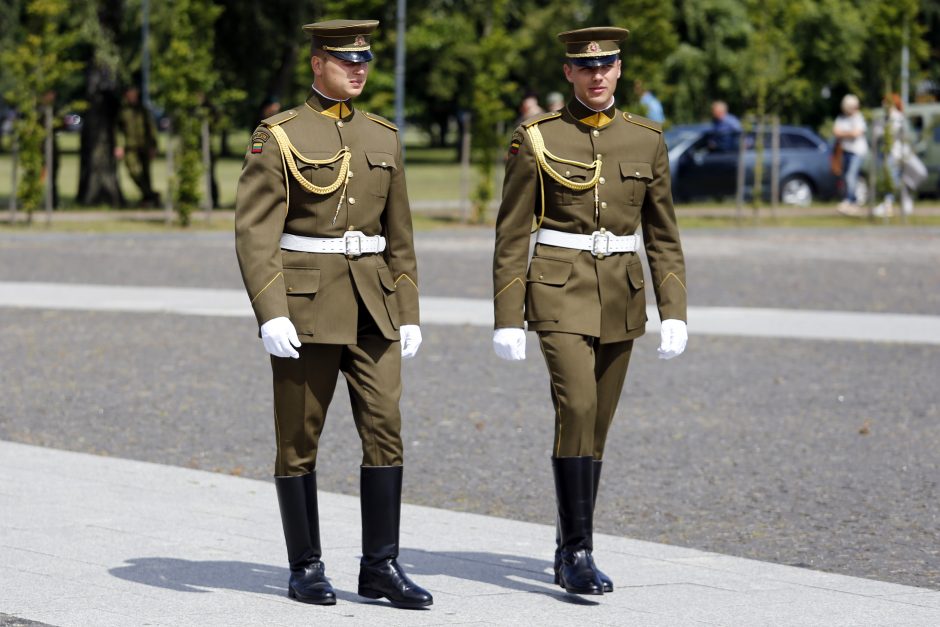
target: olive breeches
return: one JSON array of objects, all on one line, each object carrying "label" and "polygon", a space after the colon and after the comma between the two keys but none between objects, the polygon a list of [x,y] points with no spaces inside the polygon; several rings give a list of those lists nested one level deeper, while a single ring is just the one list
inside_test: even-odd
[{"label": "olive breeches", "polygon": [[400,342],[386,340],[373,325],[368,333],[359,335],[357,345],[305,344],[298,349],[300,359],[272,357],[277,454],[275,464],[275,476],[299,476],[315,470],[319,441],[340,371],[345,377],[350,397],[353,416],[362,444],[362,466],[395,466],[403,463],[403,452],[399,403],[401,395],[401,369]]},{"label": "olive breeches", "polygon": [[539,332],[539,342],[550,375],[552,400],[555,408],[555,433],[553,451],[554,457],[593,456],[597,461],[602,459],[607,436],[620,396],[625,379],[633,346],[633,340],[606,344],[600,344],[597,338],[576,334],[552,332]]}]

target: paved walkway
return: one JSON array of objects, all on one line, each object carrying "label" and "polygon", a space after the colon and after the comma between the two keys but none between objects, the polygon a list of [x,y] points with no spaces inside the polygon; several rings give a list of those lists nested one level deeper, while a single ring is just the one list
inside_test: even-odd
[{"label": "paved walkway", "polygon": [[[940,344],[940,316],[876,313],[732,307],[689,307],[689,332],[694,335],[721,335],[774,338]],[[201,288],[139,287],[58,283],[0,282],[0,306],[52,309],[249,317],[253,315],[244,290]],[[421,297],[422,324],[463,325],[493,327],[492,302],[484,299]],[[658,312],[651,306],[648,310],[649,331],[658,330]]]},{"label": "paved walkway", "polygon": [[403,507],[402,563],[435,597],[434,607],[421,611],[394,610],[384,602],[364,600],[355,594],[360,532],[358,498],[321,492],[320,507],[325,560],[340,599],[335,607],[306,606],[287,599],[285,557],[274,490],[271,483],[175,467],[0,442],[0,624],[15,617],[61,626],[198,625],[202,627],[246,625],[550,625],[573,624],[657,626],[711,625],[738,626],[935,626],[940,624],[940,592],[754,561],[605,535],[595,537],[597,560],[618,585],[614,593],[595,598],[568,596],[550,582],[553,527],[417,506]]}]

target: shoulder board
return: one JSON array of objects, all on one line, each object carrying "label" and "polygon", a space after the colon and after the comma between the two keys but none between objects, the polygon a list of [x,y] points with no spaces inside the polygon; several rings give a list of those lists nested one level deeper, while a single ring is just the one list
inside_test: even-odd
[{"label": "shoulder board", "polygon": [[523,128],[528,128],[534,125],[562,116],[561,112],[550,112],[536,115],[535,117],[522,123]]},{"label": "shoulder board", "polygon": [[624,112],[623,116],[626,121],[639,126],[649,129],[658,133],[663,133],[661,125],[647,118],[630,113]]},{"label": "shoulder board", "polygon": [[392,130],[397,132],[399,129],[393,123],[386,119],[378,115],[367,112],[363,112],[366,117],[371,120]]},{"label": "shoulder board", "polygon": [[291,109],[276,114],[265,119],[260,123],[270,127],[277,126],[296,117],[298,113],[296,109]]}]

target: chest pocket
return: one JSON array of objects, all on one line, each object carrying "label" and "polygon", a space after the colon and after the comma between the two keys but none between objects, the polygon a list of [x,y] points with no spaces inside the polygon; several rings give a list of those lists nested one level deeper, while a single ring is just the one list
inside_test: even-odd
[{"label": "chest pocket", "polygon": [[369,166],[369,181],[368,186],[371,193],[381,198],[386,198],[390,184],[391,170],[398,168],[393,154],[384,152],[367,152],[366,155]]},{"label": "chest pocket", "polygon": [[[569,205],[577,203],[579,198],[586,196],[593,197],[593,193],[592,189],[579,191],[570,189],[545,176],[546,185],[551,184],[553,187],[553,196],[557,204],[562,205]],[[592,170],[568,164],[559,163],[555,163],[550,160],[549,163],[556,172],[568,181],[579,184],[591,180],[594,174]]]},{"label": "chest pocket", "polygon": [[624,192],[627,204],[637,206],[642,205],[646,192],[647,187],[652,181],[652,172],[650,163],[640,162],[620,162],[621,175],[624,187]]},{"label": "chest pocket", "polygon": [[[301,174],[305,179],[318,186],[326,187],[332,184],[337,178],[342,163],[342,159],[338,159],[332,163],[324,164],[308,164],[299,159],[294,159]],[[335,156],[336,152],[306,152],[301,153],[304,158],[312,160],[325,160]]]}]

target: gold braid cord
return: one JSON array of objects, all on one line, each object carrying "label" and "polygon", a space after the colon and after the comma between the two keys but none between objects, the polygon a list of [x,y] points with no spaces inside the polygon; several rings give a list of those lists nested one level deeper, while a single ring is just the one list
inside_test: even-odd
[{"label": "gold braid cord", "polygon": [[[292,144],[286,134],[280,126],[272,126],[270,129],[278,144],[286,166],[297,182],[306,190],[314,194],[323,195],[331,194],[346,182],[351,158],[351,152],[345,147],[339,151],[332,157],[320,160],[309,159],[301,155]],[[295,158],[305,164],[316,165],[332,164],[341,159],[342,161],[339,173],[335,181],[327,186],[318,186],[312,183],[302,176],[296,164]]]},{"label": "gold braid cord", "polygon": [[[596,159],[591,164],[561,158],[554,155],[545,147],[544,140],[537,125],[534,124],[526,129],[532,143],[534,154],[539,167],[538,173],[539,177],[541,204],[541,211],[537,222],[532,230],[533,233],[540,228],[545,216],[545,204],[544,183],[542,175],[543,170],[550,177],[564,187],[576,191],[583,191],[593,188],[595,189],[595,205],[597,205],[597,186],[600,176],[602,163],[601,159]],[[552,168],[548,163],[547,159],[560,163],[594,170],[594,174],[591,180],[580,183],[569,180]]]}]

